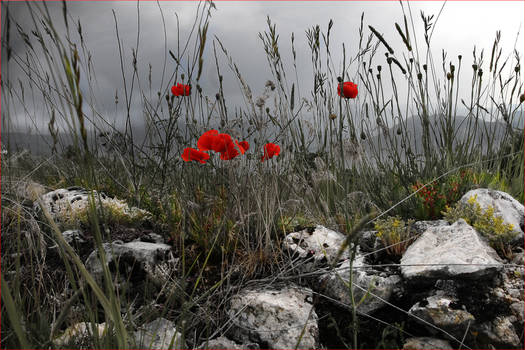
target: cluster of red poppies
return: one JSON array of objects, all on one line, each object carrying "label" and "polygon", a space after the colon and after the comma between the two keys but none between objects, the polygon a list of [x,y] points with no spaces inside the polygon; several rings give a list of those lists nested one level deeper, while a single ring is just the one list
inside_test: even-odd
[{"label": "cluster of red poppies", "polygon": [[[187,162],[194,160],[204,164],[211,156],[205,151],[214,151],[220,154],[220,159],[225,160],[230,160],[236,157],[240,154],[244,154],[249,148],[249,143],[246,141],[240,141],[234,140],[229,134],[220,133],[216,130],[212,129],[204,133],[199,139],[197,143],[198,149],[186,148],[181,156],[183,160]],[[263,161],[278,155],[280,152],[280,147],[272,143],[267,143],[264,147],[264,153],[261,159]]]},{"label": "cluster of red poppies", "polygon": [[[198,149],[186,148],[181,156],[183,160],[187,162],[194,160],[204,164],[211,156],[205,151],[214,151],[220,154],[221,160],[230,160],[236,157],[240,154],[244,154],[249,148],[248,141],[241,141],[233,140],[229,134],[221,134],[216,130],[209,130],[200,137],[197,143]],[[358,95],[357,85],[351,82],[341,82],[337,87],[338,95],[345,98],[354,98]],[[272,143],[267,143],[264,147],[261,162],[280,154],[280,147]],[[176,85],[172,86],[171,90],[174,96],[189,96],[191,91],[191,86],[179,83]]]}]

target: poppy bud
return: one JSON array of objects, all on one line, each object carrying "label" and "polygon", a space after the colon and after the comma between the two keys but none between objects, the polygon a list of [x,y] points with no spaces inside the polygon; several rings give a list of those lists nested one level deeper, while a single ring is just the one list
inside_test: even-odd
[{"label": "poppy bud", "polygon": [[366,62],[363,62],[363,68],[366,69]]},{"label": "poppy bud", "polygon": [[266,107],[265,111],[266,109],[266,113],[269,113],[270,110],[269,107]]},{"label": "poppy bud", "polygon": [[370,74],[374,72],[372,71],[374,70],[370,69],[368,71]]},{"label": "poppy bud", "polygon": [[451,73],[447,73],[447,80],[450,80],[452,76]]},{"label": "poppy bud", "polygon": [[159,90],[157,93],[158,97],[162,96],[161,95],[161,93]]},{"label": "poppy bud", "polygon": [[381,76],[382,75],[378,74],[376,76],[379,81],[381,77]]},{"label": "poppy bud", "polygon": [[418,73],[417,76],[418,80],[422,80],[422,73]]},{"label": "poppy bud", "polygon": [[389,54],[387,51],[385,54],[385,55],[388,59]]},{"label": "poppy bud", "polygon": [[183,72],[181,75],[181,80],[184,80],[185,76]]},{"label": "poppy bud", "polygon": [[223,76],[221,75],[219,75],[219,81],[222,82],[223,80]]},{"label": "poppy bud", "polygon": [[220,99],[220,95],[218,92],[215,96],[218,101]]},{"label": "poppy bud", "polygon": [[525,99],[525,95],[523,93],[520,97],[520,103],[523,103]]},{"label": "poppy bud", "polygon": [[517,74],[520,70],[520,67],[521,66],[517,65],[514,70]]},{"label": "poppy bud", "polygon": [[414,62],[414,59],[413,58],[409,58],[409,62],[412,63]]},{"label": "poppy bud", "polygon": [[202,93],[202,87],[201,89],[200,85],[197,84],[197,89],[199,93]]},{"label": "poppy bud", "polygon": [[338,76],[337,79],[337,80],[340,84],[343,80],[342,77]]},{"label": "poppy bud", "polygon": [[451,65],[450,68],[452,75],[455,71],[455,66],[453,65]]},{"label": "poppy bud", "polygon": [[337,118],[336,114],[332,113],[329,115],[329,117],[332,121],[333,120]]},{"label": "poppy bud", "polygon": [[458,60],[460,60],[461,62],[462,56],[463,55],[458,55]]},{"label": "poppy bud", "polygon": [[367,139],[366,138],[366,136],[364,132],[362,131],[360,135],[360,138],[363,140]]},{"label": "poppy bud", "polygon": [[481,69],[479,69],[478,74],[479,77],[481,77],[483,73],[483,70]]},{"label": "poppy bud", "polygon": [[426,71],[427,71],[427,65],[425,64],[423,64],[423,70]]},{"label": "poppy bud", "polygon": [[474,71],[477,71],[478,67],[476,64],[473,64],[472,67]]},{"label": "poppy bud", "polygon": [[398,134],[396,135],[401,135],[402,132],[400,128],[398,128],[396,132]]},{"label": "poppy bud", "polygon": [[[381,72],[382,67],[380,66],[382,65],[378,65],[377,68],[378,72]],[[390,61],[392,60],[390,59],[389,59]],[[389,61],[388,63],[390,63]]]},{"label": "poppy bud", "polygon": [[381,124],[381,120],[378,116],[378,118],[376,118],[376,122],[379,126]]}]

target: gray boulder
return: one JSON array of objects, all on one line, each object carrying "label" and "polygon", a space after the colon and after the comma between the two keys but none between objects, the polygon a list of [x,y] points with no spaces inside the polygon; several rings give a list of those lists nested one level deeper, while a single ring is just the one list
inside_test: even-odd
[{"label": "gray boulder", "polygon": [[493,277],[500,269],[502,265],[501,261],[494,249],[489,246],[479,233],[462,219],[450,225],[446,224],[428,228],[406,251],[401,260],[401,269],[403,277],[412,281],[443,279],[459,279],[463,278],[476,279]]},{"label": "gray boulder", "polygon": [[317,316],[313,308],[311,290],[293,286],[278,290],[267,290],[263,291],[245,290],[233,297],[231,301],[231,307],[228,313],[233,322],[232,338],[240,342],[256,342],[263,348],[277,349],[284,348],[314,349],[319,347],[318,341],[319,333],[317,322]]},{"label": "gray boulder", "polygon": [[457,337],[461,337],[475,320],[474,316],[472,314],[456,305],[457,300],[438,291],[436,294],[429,297],[422,301],[417,303],[410,308],[409,313],[418,317],[415,319],[426,325],[431,333],[438,333],[439,330],[421,321],[421,319],[435,326],[448,332]]},{"label": "gray boulder", "polygon": [[78,187],[65,188],[49,192],[42,195],[39,200],[34,202],[34,208],[35,212],[40,213],[42,209],[39,202],[40,201],[43,207],[50,215],[53,220],[57,223],[68,228],[77,227],[79,223],[87,223],[91,196],[93,195],[95,207],[99,210],[103,208],[105,213],[110,215],[114,220],[126,222],[140,222],[150,218],[151,214],[144,210],[130,206],[124,201],[115,198],[111,198],[102,193],[95,191],[91,191]]},{"label": "gray boulder", "polygon": [[173,322],[163,318],[159,318],[140,327],[140,329],[134,333],[135,341],[139,349],[184,349],[186,346],[182,338],[182,334],[178,332]]},{"label": "gray boulder", "polygon": [[98,337],[102,337],[107,334],[107,329],[105,323],[97,324],[93,324],[89,322],[79,322],[67,328],[60,336],[56,337],[53,341],[54,345],[58,348],[62,348],[73,345],[73,344],[82,348],[89,348],[89,345],[92,344],[92,338],[94,333],[97,333]]},{"label": "gray boulder", "polygon": [[491,322],[485,322],[477,328],[478,334],[477,338],[479,342],[498,348],[510,347],[515,348],[520,346],[520,340],[511,321],[511,317],[497,317]]},{"label": "gray boulder", "polygon": [[254,343],[244,344],[239,344],[223,336],[207,341],[201,344],[197,349],[257,349],[259,348],[258,344]]},{"label": "gray boulder", "polygon": [[82,231],[80,230],[67,230],[61,233],[64,239],[69,245],[74,246],[79,246],[84,244],[87,242],[85,237]]},{"label": "gray boulder", "polygon": [[[104,243],[103,248],[105,252],[106,261],[111,271],[114,272],[118,269],[121,282],[132,281],[144,281],[145,276],[151,281],[157,281],[160,274],[164,273],[163,269],[164,264],[169,260],[171,247],[162,243],[153,243],[136,241],[125,243],[121,243],[117,241],[112,243]],[[98,282],[103,280],[103,267],[96,249],[88,257],[85,263],[86,268]]]},{"label": "gray boulder", "polygon": [[414,338],[408,338],[405,342],[403,349],[452,349],[451,345],[448,341],[440,339],[428,337],[416,337]]},{"label": "gray boulder", "polygon": [[[311,257],[315,262],[331,262],[335,259],[340,248],[344,242],[345,236],[341,233],[329,229],[318,224],[313,231],[308,229],[288,234],[283,241],[283,248],[296,254],[300,257],[303,258]],[[344,251],[341,256],[340,260],[344,260],[348,258],[348,252]]]},{"label": "gray boulder", "polygon": [[[385,306],[384,300],[388,301],[394,293],[402,293],[402,280],[400,276],[396,275],[388,276],[373,269],[364,263],[363,257],[358,257],[354,262],[352,280],[353,282],[352,289],[354,296],[354,300],[359,301],[369,292],[370,292],[357,307],[358,311],[369,314]],[[349,291],[350,271],[350,261],[346,260],[339,268],[320,277],[320,288],[322,292],[335,299],[351,307],[351,300]]]}]

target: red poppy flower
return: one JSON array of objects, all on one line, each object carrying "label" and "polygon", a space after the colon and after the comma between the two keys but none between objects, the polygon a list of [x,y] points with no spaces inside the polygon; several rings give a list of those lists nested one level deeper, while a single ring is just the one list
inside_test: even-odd
[{"label": "red poppy flower", "polygon": [[249,149],[249,143],[247,141],[243,141],[239,142],[237,140],[235,141],[242,155],[243,154]]},{"label": "red poppy flower", "polygon": [[[249,150],[249,145],[247,141],[238,142],[236,139],[234,144],[234,142],[230,135],[226,134],[221,134],[216,130],[212,129],[204,133],[198,140],[197,145],[200,151],[205,151],[212,150],[221,154],[220,158],[223,160],[229,160],[234,158],[239,155],[239,152],[243,155],[248,148]],[[236,145],[238,148],[237,150]]]},{"label": "red poppy flower", "polygon": [[220,159],[225,160],[230,160],[238,156],[239,154],[239,152],[232,143],[230,144],[228,144],[226,150],[222,152],[221,151]]},{"label": "red poppy flower", "polygon": [[190,94],[191,87],[188,85],[186,85],[179,83],[175,86],[176,85],[172,86],[171,91],[175,96],[189,96]]},{"label": "red poppy flower", "polygon": [[345,82],[341,84],[339,84],[338,83],[337,89],[338,95],[341,96],[341,85],[343,86],[343,93],[342,97],[348,98],[352,98],[352,99],[356,97],[358,93],[357,85],[351,82]]},{"label": "red poppy flower", "polygon": [[204,164],[206,160],[210,159],[210,155],[204,152],[197,150],[187,147],[189,148],[185,148],[183,153],[181,156],[183,160],[187,162],[190,161],[194,160]]},{"label": "red poppy flower", "polygon": [[199,139],[197,143],[197,146],[200,151],[204,151],[213,150],[215,151],[215,144],[218,134],[219,134],[217,130],[212,129],[204,133]]},{"label": "red poppy flower", "polygon": [[272,143],[267,143],[264,147],[264,154],[262,158],[261,157],[261,161],[263,161],[273,157],[279,155],[280,151],[280,147],[279,146]]}]

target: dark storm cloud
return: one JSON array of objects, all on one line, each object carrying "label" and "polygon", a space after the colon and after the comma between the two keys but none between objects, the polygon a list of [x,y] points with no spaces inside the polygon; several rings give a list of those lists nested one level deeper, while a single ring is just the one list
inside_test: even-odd
[{"label": "dark storm cloud", "polygon": [[[311,57],[304,31],[319,23],[322,32],[326,32],[329,20],[334,20],[331,37],[331,48],[335,69],[340,70],[342,58],[342,44],[345,44],[347,59],[357,53],[360,16],[365,13],[365,36],[369,36],[368,24],[372,25],[382,33],[398,54],[406,51],[394,27],[394,22],[402,23],[403,15],[399,2],[283,2],[228,2],[218,1],[212,13],[202,77],[199,82],[205,93],[213,99],[219,88],[212,41],[216,35],[222,42],[256,97],[263,93],[265,81],[272,78],[258,32],[268,31],[266,20],[268,15],[277,27],[281,52],[290,86],[296,79],[293,71],[290,38],[292,31],[295,36],[299,89],[303,97],[308,97],[313,85]],[[125,116],[123,83],[113,9],[117,20],[128,87],[131,83],[132,69],[132,49],[136,47],[138,34],[137,66],[140,80],[134,82],[136,91],[131,102],[132,119],[139,123],[142,119],[143,101],[138,93],[141,89],[146,96],[155,96],[161,87],[163,94],[174,81],[168,81],[174,70],[174,62],[165,50],[182,51],[193,24],[198,6],[196,1],[134,2],[86,2],[67,2],[72,37],[78,43],[76,24],[80,21],[86,45],[91,52],[95,73],[93,84],[94,109],[108,121],[118,123],[123,121]],[[470,3],[452,2],[447,4],[438,21],[433,40],[435,66],[440,67],[442,47],[448,52],[447,61],[453,61],[461,53],[470,65],[473,46],[485,49],[485,56],[489,55],[496,30],[503,30],[502,42],[506,53],[512,52],[517,34],[522,24],[522,6],[515,2],[492,2]],[[23,57],[26,47],[16,28],[15,22],[30,35],[33,46],[38,44],[30,34],[34,26],[25,3],[3,2],[2,26],[5,22],[5,9],[7,5],[12,19],[10,44],[14,53]],[[244,107],[241,89],[220,47],[216,45],[226,98],[229,104]],[[442,6],[439,2],[409,2],[421,46],[422,41],[420,11],[437,16]],[[58,33],[65,34],[61,2],[47,2],[48,8]],[[24,80],[25,76],[12,60],[9,67],[11,81]],[[42,126],[46,127],[49,117],[37,106],[28,106],[28,110],[33,110]],[[385,65],[383,53],[387,50],[381,45],[373,65]],[[2,76],[6,77],[6,50],[2,50]],[[523,54],[523,35],[521,31],[516,49]],[[149,90],[148,74],[150,63],[152,67],[152,91]],[[82,87],[85,94],[89,96],[88,82],[84,78]],[[355,66],[350,66],[348,73],[357,78]],[[18,108],[18,120],[26,118],[23,110]],[[187,48],[190,54],[195,50],[194,39]],[[116,111],[114,101],[115,93],[119,96],[119,105]],[[178,14],[180,42],[177,42],[177,18]],[[184,69],[188,64],[186,55],[181,61]],[[424,47],[420,47],[421,54],[425,54]],[[468,95],[468,85],[463,92]],[[165,61],[164,79],[161,86]]]}]

